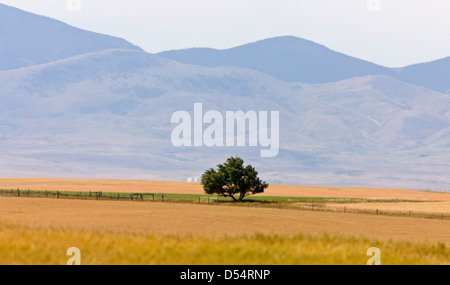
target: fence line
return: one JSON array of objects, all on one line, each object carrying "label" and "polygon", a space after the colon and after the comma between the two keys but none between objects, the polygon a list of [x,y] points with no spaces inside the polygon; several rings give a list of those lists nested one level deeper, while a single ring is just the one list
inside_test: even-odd
[{"label": "fence line", "polygon": [[[450,220],[450,215],[445,213],[417,212],[411,210],[407,211],[394,211],[375,209],[376,210],[362,209],[352,209],[345,207],[339,208],[335,206],[330,207],[323,203],[284,203],[280,202],[276,203],[258,203],[260,202],[234,203],[225,201],[212,197],[198,197],[198,203],[200,204],[202,200],[207,200],[208,205],[212,199],[216,205],[225,205],[246,207],[250,208],[255,203],[253,207],[262,208],[273,208],[295,210],[330,212],[353,213],[378,215],[411,217],[436,219],[445,220]],[[157,201],[156,198],[159,197],[158,201],[165,202],[178,202],[183,199],[167,199],[164,194],[154,193],[105,193],[101,191],[78,192],[44,191],[39,191],[21,190],[18,188],[15,190],[4,190],[0,189],[0,197],[50,198],[63,199],[106,200],[152,201]]]},{"label": "fence line", "polygon": [[202,199],[207,199],[208,203],[209,204],[210,204],[210,200],[215,200],[217,204],[219,203],[219,199],[218,198],[210,197],[199,197],[198,199],[198,203],[200,204]]},{"label": "fence line", "polygon": [[27,190],[14,189],[10,190],[0,190],[0,197],[12,197],[45,198],[67,199],[102,200],[128,200],[135,201],[133,200],[149,201],[144,197],[152,196],[152,201],[155,201],[156,197],[160,197],[161,201],[165,200],[164,194],[150,193],[135,193],[128,196],[122,193],[105,193],[101,191],[77,192],[72,192],[50,191],[47,190],[43,191],[33,191]]}]

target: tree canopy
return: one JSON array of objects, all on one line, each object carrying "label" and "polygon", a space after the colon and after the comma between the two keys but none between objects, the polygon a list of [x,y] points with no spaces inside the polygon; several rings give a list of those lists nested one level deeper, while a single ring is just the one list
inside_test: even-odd
[{"label": "tree canopy", "polygon": [[[217,165],[218,169],[216,170],[212,168],[208,170],[202,175],[201,180],[205,193],[210,194],[216,194],[225,197],[230,197],[237,202],[241,202],[245,196],[263,193],[264,191],[269,185],[263,181],[261,181],[255,168],[250,165],[244,166],[244,162],[242,158],[238,157],[229,157],[225,163]],[[238,194],[238,198],[234,197]]]}]

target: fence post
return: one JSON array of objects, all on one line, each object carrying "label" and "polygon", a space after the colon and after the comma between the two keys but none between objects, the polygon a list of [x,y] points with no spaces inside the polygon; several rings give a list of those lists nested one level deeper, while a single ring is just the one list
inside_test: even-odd
[{"label": "fence post", "polygon": [[378,209],[376,209],[376,215],[378,215]]},{"label": "fence post", "polygon": [[57,193],[57,199],[60,199],[60,194],[58,190]]},{"label": "fence post", "polygon": [[162,195],[162,202],[164,202],[164,195]]},{"label": "fence post", "polygon": [[18,197],[20,197],[20,192],[19,188],[17,189]]}]

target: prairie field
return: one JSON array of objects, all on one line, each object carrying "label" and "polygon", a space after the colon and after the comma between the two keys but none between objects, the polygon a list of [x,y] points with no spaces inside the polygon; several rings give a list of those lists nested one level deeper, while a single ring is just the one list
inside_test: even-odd
[{"label": "prairie field", "polygon": [[[65,264],[68,258],[65,251],[71,247],[79,247],[82,257],[82,264],[359,264],[364,265],[370,257],[365,254],[370,247],[380,247],[382,264],[450,264],[450,220],[321,211],[308,211],[259,207],[242,207],[188,203],[94,200],[0,197],[0,264]],[[367,207],[375,209],[417,209],[428,210],[433,207],[438,213],[449,212],[449,193],[395,189],[379,189],[380,193],[375,189],[351,188],[339,188],[273,185],[264,195],[271,196],[281,196],[322,197],[337,197],[403,199],[399,202],[351,203],[325,203],[325,207]],[[38,179],[0,179],[0,189],[15,189],[77,191],[102,191],[201,194],[198,183],[141,181]]]},{"label": "prairie field", "polygon": [[416,213],[443,214],[448,216],[450,213],[450,201],[438,201],[434,202],[416,202],[386,203],[340,203],[338,204],[328,203],[325,208],[337,209],[335,210],[341,209],[345,207],[348,210],[363,210],[372,211],[379,210],[388,213],[393,213],[400,212],[407,213],[411,210],[411,213]]},{"label": "prairie field", "polygon": [[[372,211],[378,209],[386,209],[400,211],[409,211],[441,214],[442,213],[450,215],[450,192],[444,192],[426,191],[406,189],[399,189],[348,187],[330,187],[308,186],[278,185],[272,184],[264,193],[257,195],[260,197],[306,197],[339,198],[375,199],[379,201],[384,199],[403,200],[402,203],[354,203],[347,205],[340,203],[337,205],[329,204],[329,209],[342,209],[345,207],[350,210],[355,209]],[[192,194],[199,195],[204,193],[200,183],[195,183],[164,181],[132,180],[90,179],[64,179],[42,178],[0,178],[0,189],[7,189],[64,191],[83,192],[96,191],[126,193],[154,193],[177,194]],[[420,203],[407,203],[409,200],[420,201]]]},{"label": "prairie field", "polygon": [[[136,192],[149,193],[204,194],[201,183],[195,183],[164,181],[132,180],[90,179],[65,179],[43,178],[0,178],[0,189],[43,190],[76,191],[128,192],[132,193]],[[260,196],[279,196],[316,197],[355,198],[404,199],[432,201],[450,201],[450,192],[441,192],[425,191],[405,189],[368,188],[354,187],[331,187],[309,186],[277,185],[272,183]]]}]

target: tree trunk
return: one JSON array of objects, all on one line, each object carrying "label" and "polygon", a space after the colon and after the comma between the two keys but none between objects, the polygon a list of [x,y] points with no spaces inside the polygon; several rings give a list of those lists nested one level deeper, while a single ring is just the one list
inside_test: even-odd
[{"label": "tree trunk", "polygon": [[234,197],[235,196],[231,194],[227,195],[232,198],[234,201],[234,202],[238,202],[238,200]]}]

